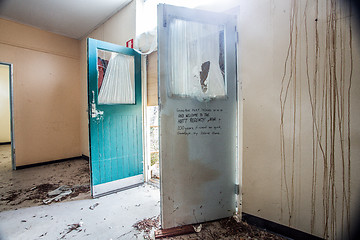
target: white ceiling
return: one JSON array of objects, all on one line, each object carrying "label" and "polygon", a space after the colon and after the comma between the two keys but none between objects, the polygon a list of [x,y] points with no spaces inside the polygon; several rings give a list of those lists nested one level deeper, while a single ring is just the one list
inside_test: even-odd
[{"label": "white ceiling", "polygon": [[36,27],[48,31],[63,35],[72,38],[79,39],[85,36],[133,0],[0,0],[0,17]]}]

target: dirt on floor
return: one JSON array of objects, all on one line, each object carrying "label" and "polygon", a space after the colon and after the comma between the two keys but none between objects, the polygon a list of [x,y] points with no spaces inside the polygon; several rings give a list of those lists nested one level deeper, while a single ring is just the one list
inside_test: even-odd
[{"label": "dirt on floor", "polygon": [[[160,239],[173,240],[200,240],[198,239],[215,240],[221,239],[224,240],[246,240],[250,239],[257,240],[255,239],[276,240],[284,240],[288,238],[286,238],[268,231],[249,224],[243,221],[236,221],[232,216],[231,218],[227,218],[216,221],[209,222],[194,226],[192,226],[198,230],[198,232],[190,234],[177,236],[166,238],[162,238]],[[135,236],[143,235],[141,236],[145,239],[154,239],[154,231],[160,228],[159,216],[155,217],[149,218],[139,221],[132,226],[139,233]]]},{"label": "dirt on floor", "polygon": [[[42,201],[51,197],[47,194],[61,186],[67,186],[72,192],[58,200],[60,201],[79,200],[81,199],[90,198],[90,174],[88,161],[80,158],[72,160],[16,170],[12,170],[10,145],[0,145],[0,211],[12,210],[24,207],[36,206],[46,204]],[[48,204],[50,204],[57,201],[55,200]]]}]

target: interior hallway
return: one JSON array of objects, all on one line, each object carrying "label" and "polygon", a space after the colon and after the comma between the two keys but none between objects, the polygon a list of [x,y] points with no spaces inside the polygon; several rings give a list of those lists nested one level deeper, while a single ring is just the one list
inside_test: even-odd
[{"label": "interior hallway", "polygon": [[88,161],[83,159],[78,159],[60,162],[12,171],[11,154],[11,144],[6,145],[0,145],[0,211],[15,209],[34,206],[43,205],[43,200],[48,198],[47,193],[61,186],[65,185],[71,187],[72,193],[60,201],[76,200],[90,198],[90,174]]}]

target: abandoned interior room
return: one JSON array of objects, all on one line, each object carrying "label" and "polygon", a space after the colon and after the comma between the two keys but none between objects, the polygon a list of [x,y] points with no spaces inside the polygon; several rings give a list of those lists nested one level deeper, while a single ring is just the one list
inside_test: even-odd
[{"label": "abandoned interior room", "polygon": [[0,240],[27,239],[296,239],[359,239],[360,213],[360,47],[359,3],[349,0],[129,0],[79,1],[61,0],[2,0],[0,7]]}]

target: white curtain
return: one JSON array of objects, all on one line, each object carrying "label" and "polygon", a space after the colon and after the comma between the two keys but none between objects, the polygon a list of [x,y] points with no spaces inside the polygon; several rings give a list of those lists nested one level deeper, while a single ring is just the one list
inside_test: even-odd
[{"label": "white curtain", "polygon": [[170,36],[170,70],[169,87],[170,95],[176,95],[186,97],[192,97],[202,101],[207,101],[217,97],[225,96],[226,92],[224,78],[220,68],[219,61],[220,32],[223,31],[223,27],[221,26],[186,21],[178,19],[173,19],[170,24],[170,28],[169,32]]},{"label": "white curtain", "polygon": [[133,57],[120,54],[113,53],[110,59],[107,67],[102,85],[99,91],[98,102],[100,104],[131,104],[135,103],[135,87],[134,78],[131,77],[130,70],[130,61]]}]

